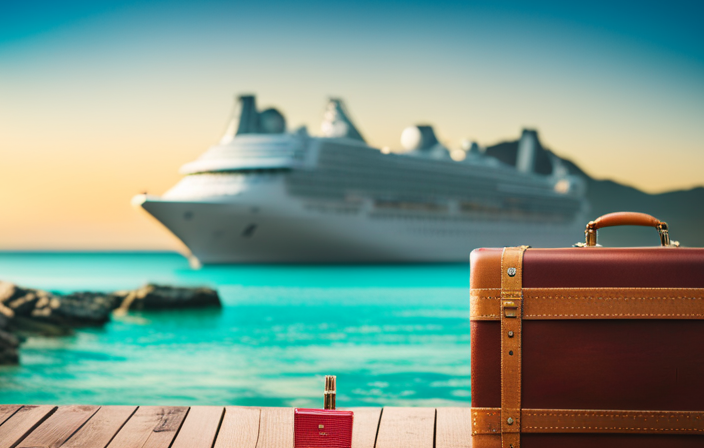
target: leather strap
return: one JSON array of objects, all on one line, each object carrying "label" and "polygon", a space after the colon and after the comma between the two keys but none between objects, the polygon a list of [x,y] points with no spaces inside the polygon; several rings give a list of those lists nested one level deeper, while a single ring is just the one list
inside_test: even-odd
[{"label": "leather strap", "polygon": [[502,448],[520,448],[521,419],[521,342],[522,320],[522,285],[523,255],[528,246],[504,248],[501,263],[501,329],[502,333],[501,342],[501,426]]},{"label": "leather strap", "polygon": [[[704,319],[704,288],[523,288],[523,318],[527,320],[612,319]],[[474,289],[470,293],[470,320],[501,320],[501,289],[496,288]]]},{"label": "leather strap", "polygon": [[[570,410],[522,409],[522,433],[578,433],[659,434],[693,434],[704,435],[704,411],[656,411]],[[485,435],[492,434],[498,436],[502,427],[501,410],[497,408],[472,408],[472,435]]]}]

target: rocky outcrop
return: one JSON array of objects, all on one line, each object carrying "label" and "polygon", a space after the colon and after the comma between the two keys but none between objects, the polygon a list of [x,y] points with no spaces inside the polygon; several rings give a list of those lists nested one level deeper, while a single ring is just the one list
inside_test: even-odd
[{"label": "rocky outcrop", "polygon": [[113,294],[90,292],[76,292],[71,294],[58,297],[58,306],[50,309],[48,319],[54,322],[73,327],[95,326],[99,326],[103,325],[109,321],[111,312],[120,305],[119,297]]},{"label": "rocky outcrop", "polygon": [[119,308],[124,311],[129,310],[152,310],[186,308],[201,307],[221,307],[221,303],[217,291],[205,287],[193,288],[177,287],[149,284],[136,290],[116,292],[115,295],[123,297],[122,302]]},{"label": "rocky outcrop", "polygon": [[21,287],[12,283],[0,281],[0,364],[17,364],[19,359],[18,352],[20,341],[17,336],[31,335],[56,336],[71,334],[74,328],[101,326],[110,321],[112,311],[180,309],[184,308],[222,306],[216,290],[208,288],[192,288],[165,286],[149,284],[135,290],[110,293],[94,292],[77,292],[65,295],[56,294],[41,290]]},{"label": "rocky outcrop", "polygon": [[7,329],[9,322],[9,317],[5,315],[4,310],[0,310],[0,365],[9,365],[18,364],[19,360],[19,341],[17,337],[7,331]]}]

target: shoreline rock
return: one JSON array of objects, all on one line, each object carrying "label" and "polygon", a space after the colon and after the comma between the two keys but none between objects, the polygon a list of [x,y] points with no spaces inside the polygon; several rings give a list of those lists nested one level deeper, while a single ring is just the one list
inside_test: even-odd
[{"label": "shoreline rock", "polygon": [[113,294],[123,297],[119,309],[124,310],[151,310],[178,309],[200,307],[221,307],[222,305],[217,292],[213,289],[202,287],[190,288],[169,286],[152,284],[148,284],[133,291],[119,291]]},{"label": "shoreline rock", "polygon": [[21,287],[9,282],[0,281],[0,365],[11,365],[19,363],[19,347],[23,336],[35,335],[46,336],[62,336],[72,334],[74,328],[101,327],[110,321],[113,312],[124,313],[130,310],[157,310],[180,309],[222,306],[217,290],[203,287],[182,287],[148,284],[134,290],[107,293],[101,292],[81,291],[68,294],[57,294],[41,290]]}]

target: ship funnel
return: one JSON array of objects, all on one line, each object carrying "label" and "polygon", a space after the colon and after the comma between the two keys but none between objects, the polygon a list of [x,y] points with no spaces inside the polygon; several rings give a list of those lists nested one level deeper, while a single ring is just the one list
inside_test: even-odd
[{"label": "ship funnel", "polygon": [[237,97],[234,109],[226,131],[219,144],[226,144],[232,141],[236,135],[262,133],[266,134],[273,133],[281,133],[285,132],[286,122],[282,114],[278,110],[271,108],[260,112],[257,111],[255,95],[242,95]]},{"label": "ship funnel", "polygon": [[534,172],[539,143],[538,142],[537,131],[528,129],[524,129],[521,138],[519,142],[516,160],[516,169],[521,172],[530,173]]},{"label": "ship funnel", "polygon": [[420,150],[418,151],[428,150],[434,147],[438,142],[438,141],[432,126],[426,125],[419,125],[415,126],[411,126],[403,130],[401,137],[401,146],[408,151]]},{"label": "ship funnel", "polygon": [[324,137],[339,138],[344,137],[361,141],[365,141],[350,119],[342,100],[331,98],[326,108],[323,121],[321,125],[321,132]]}]

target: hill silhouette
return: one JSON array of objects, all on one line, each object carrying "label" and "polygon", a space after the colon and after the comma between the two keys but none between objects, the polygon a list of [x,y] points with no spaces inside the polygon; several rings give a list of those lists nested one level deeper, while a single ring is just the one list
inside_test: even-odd
[{"label": "hill silhouette", "polygon": [[[551,156],[555,156],[562,160],[569,172],[584,177],[587,183],[587,197],[591,205],[590,220],[605,214],[618,211],[636,211],[650,214],[668,223],[672,239],[680,242],[682,246],[697,247],[704,247],[704,234],[701,223],[704,222],[704,186],[686,190],[679,190],[656,194],[650,194],[629,186],[610,180],[595,179],[570,160],[561,157],[549,149],[543,147],[538,138],[535,165],[535,172],[546,175],[552,172]],[[619,227],[601,230],[599,234],[599,243],[605,246],[650,246],[660,244],[654,229],[634,227]],[[515,167],[519,140],[499,143],[486,148],[486,154]],[[583,240],[583,235],[575,235],[575,242]]]}]

